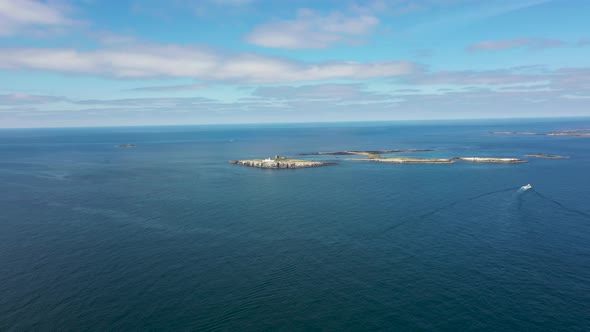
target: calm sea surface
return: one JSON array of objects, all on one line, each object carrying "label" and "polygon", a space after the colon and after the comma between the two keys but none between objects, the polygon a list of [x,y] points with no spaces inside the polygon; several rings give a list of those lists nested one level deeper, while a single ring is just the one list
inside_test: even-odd
[{"label": "calm sea surface", "polygon": [[[397,330],[590,331],[590,138],[535,136],[493,135],[489,131],[544,131],[590,128],[590,119],[558,119],[352,124],[263,125],[0,130],[0,330],[104,331],[109,330]],[[521,157],[528,153],[568,155],[570,160],[532,159],[526,164],[500,164],[402,165],[345,161],[346,157],[326,156],[308,158],[340,162],[337,166],[291,170],[266,170],[227,164],[227,160],[357,149],[433,149],[437,151],[400,155],[419,157],[488,156]],[[118,149],[115,144],[136,143],[136,149]],[[524,192],[517,189],[529,182],[534,188]]]}]

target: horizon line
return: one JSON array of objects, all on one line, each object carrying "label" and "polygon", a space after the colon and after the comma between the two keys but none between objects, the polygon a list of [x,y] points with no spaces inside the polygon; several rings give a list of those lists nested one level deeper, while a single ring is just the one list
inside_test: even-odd
[{"label": "horizon line", "polygon": [[73,129],[77,128],[81,129],[86,128],[127,128],[150,127],[170,127],[193,126],[228,126],[251,125],[281,125],[314,124],[367,124],[384,123],[407,122],[424,122],[447,121],[475,121],[512,120],[531,120],[538,119],[542,120],[555,119],[581,119],[590,118],[590,115],[581,115],[577,116],[547,116],[525,117],[496,117],[474,118],[449,118],[427,119],[409,119],[387,120],[370,120],[348,121],[324,121],[280,122],[253,122],[231,123],[197,123],[175,124],[148,124],[126,125],[108,125],[86,126],[64,126],[32,127],[0,127],[0,130],[23,129]]}]

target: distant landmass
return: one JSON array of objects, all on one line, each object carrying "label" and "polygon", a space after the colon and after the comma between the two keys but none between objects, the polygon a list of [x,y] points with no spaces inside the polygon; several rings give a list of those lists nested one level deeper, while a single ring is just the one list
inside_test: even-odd
[{"label": "distant landmass", "polygon": [[509,135],[530,135],[553,136],[562,136],[585,137],[590,137],[590,129],[574,129],[570,130],[566,130],[549,132],[544,133],[532,132],[505,131],[494,131],[490,134]]},{"label": "distant landmass", "polygon": [[121,144],[116,146],[116,147],[121,148],[133,148],[137,146],[135,144],[131,144],[127,143],[129,144]]},{"label": "distant landmass", "polygon": [[530,157],[538,158],[551,159],[567,159],[571,157],[567,156],[554,155],[544,154],[528,154],[525,156]]}]

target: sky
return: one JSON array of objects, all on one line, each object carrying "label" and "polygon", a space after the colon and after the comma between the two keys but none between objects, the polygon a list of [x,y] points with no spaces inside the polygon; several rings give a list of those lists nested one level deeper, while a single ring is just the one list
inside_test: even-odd
[{"label": "sky", "polygon": [[578,0],[192,0],[0,0],[0,128],[265,123],[415,120],[590,116],[590,1]]}]

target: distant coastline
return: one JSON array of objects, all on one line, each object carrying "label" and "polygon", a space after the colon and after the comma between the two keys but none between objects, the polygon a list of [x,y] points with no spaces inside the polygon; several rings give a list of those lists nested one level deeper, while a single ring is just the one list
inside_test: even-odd
[{"label": "distant coastline", "polygon": [[115,146],[118,148],[132,148],[136,147],[136,145],[134,144],[127,143],[129,144],[122,144]]},{"label": "distant coastline", "polygon": [[530,157],[536,158],[551,159],[568,159],[571,157],[567,156],[556,155],[544,154],[528,154],[525,156]]},{"label": "distant coastline", "polygon": [[590,129],[574,129],[570,130],[566,130],[549,132],[543,133],[533,132],[503,131],[496,131],[490,132],[491,134],[502,135],[528,135],[551,136],[561,136],[584,137],[590,137]]}]

